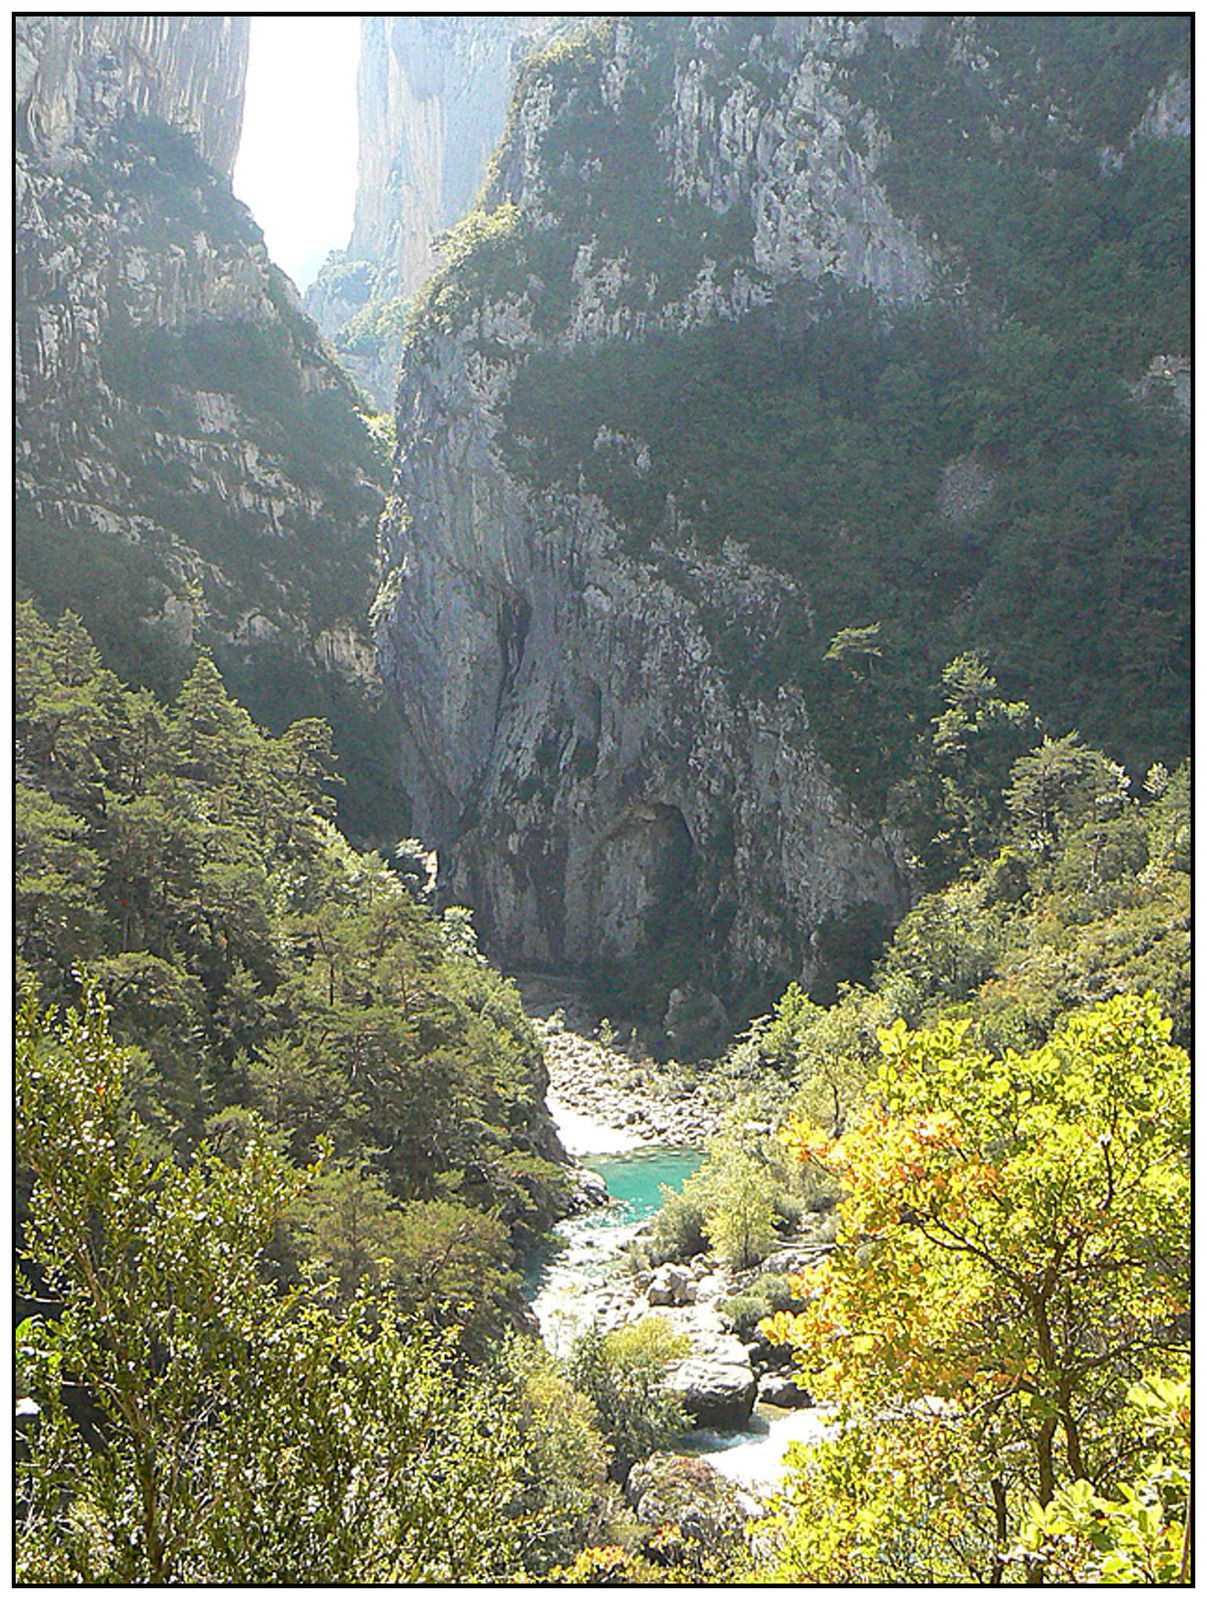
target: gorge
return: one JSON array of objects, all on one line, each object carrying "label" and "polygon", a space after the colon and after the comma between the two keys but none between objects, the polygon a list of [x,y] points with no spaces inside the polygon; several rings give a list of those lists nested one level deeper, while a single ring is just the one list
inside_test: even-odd
[{"label": "gorge", "polygon": [[352,235],[300,296],[231,189],[255,16],[22,16],[15,20],[15,341],[18,1576],[26,1583],[1182,1583],[1189,1577],[1191,668],[1190,28],[1183,16],[378,16],[361,18],[360,160]]}]

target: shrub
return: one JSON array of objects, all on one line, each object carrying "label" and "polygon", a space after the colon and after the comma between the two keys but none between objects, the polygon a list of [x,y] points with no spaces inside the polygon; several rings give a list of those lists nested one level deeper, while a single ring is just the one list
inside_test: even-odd
[{"label": "shrub", "polygon": [[576,1387],[594,1403],[613,1454],[608,1474],[622,1484],[634,1462],[672,1443],[688,1424],[681,1402],[665,1387],[669,1366],[689,1353],[690,1345],[685,1335],[675,1332],[665,1317],[653,1316],[606,1334],[593,1327],[579,1340],[571,1359],[571,1375]]},{"label": "shrub", "polygon": [[702,1197],[689,1181],[681,1194],[663,1187],[663,1205],[655,1215],[649,1250],[651,1263],[656,1265],[669,1260],[682,1261],[702,1253],[709,1247],[705,1231],[706,1212]]}]

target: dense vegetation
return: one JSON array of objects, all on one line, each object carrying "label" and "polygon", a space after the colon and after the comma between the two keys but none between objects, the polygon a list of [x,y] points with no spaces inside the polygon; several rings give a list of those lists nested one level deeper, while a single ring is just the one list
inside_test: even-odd
[{"label": "dense vegetation", "polygon": [[815,1393],[839,1402],[840,1432],[808,1459],[798,1454],[776,1522],[775,1578],[793,1581],[1000,1581],[1006,1576],[1169,1582],[1188,1577],[1189,1064],[1152,998],[1121,996],[1063,1024],[1034,1052],[997,1055],[972,1044],[966,1023],[910,1035],[902,1021],[882,1033],[882,1054],[866,1108],[838,1138],[799,1123],[787,1134],[803,1159],[842,1184],[842,1246],[797,1285],[808,1304],[764,1323],[768,1337],[790,1341]]},{"label": "dense vegetation", "polygon": [[331,822],[331,731],[311,718],[268,736],[228,694],[211,660],[202,654],[173,702],[121,685],[72,613],[49,625],[28,602],[17,607],[17,974],[25,994],[18,1024],[19,1382],[36,1409],[23,1425],[17,1568],[25,1581],[453,1581],[545,1573],[596,1543],[640,1552],[646,1537],[611,1484],[634,1455],[668,1443],[684,1419],[661,1391],[667,1365],[679,1352],[657,1327],[583,1347],[569,1371],[511,1326],[520,1321],[517,1256],[567,1205],[567,1180],[545,1119],[542,1051],[513,987],[482,962],[466,912],[430,913],[417,880],[349,847]]},{"label": "dense vegetation", "polygon": [[236,1129],[253,1109],[301,1162],[313,1159],[320,1135],[329,1142],[345,1188],[356,1188],[380,1230],[406,1228],[406,1204],[419,1207],[428,1233],[470,1225],[505,1253],[507,1228],[541,1226],[559,1203],[560,1171],[539,1155],[544,1077],[539,1048],[513,991],[478,959],[463,920],[434,918],[380,858],[353,853],[329,821],[334,783],[329,730],[315,719],[295,722],[277,739],[263,733],[227,693],[210,659],[202,655],[172,704],[124,687],[101,664],[85,629],[70,613],[51,627],[27,604],[18,608],[17,896],[21,928],[17,961],[50,1002],[76,998],[78,969],[87,967],[109,1000],[116,1039],[137,1048],[141,1067],[132,1102],[166,1145],[183,1155],[217,1127]]},{"label": "dense vegetation", "polygon": [[[340,821],[356,838],[377,842],[396,830],[401,801],[389,762],[397,720],[379,692],[328,667],[313,643],[325,629],[361,630],[376,577],[374,529],[386,482],[386,463],[361,410],[364,400],[325,347],[282,272],[259,261],[263,237],[225,179],[206,165],[189,134],[130,112],[101,131],[87,161],[72,165],[43,196],[41,222],[52,241],[45,251],[19,240],[26,274],[24,318],[42,295],[60,297],[44,258],[58,245],[95,261],[104,299],[94,310],[100,335],[61,395],[21,407],[15,525],[19,589],[52,615],[69,607],[83,616],[108,661],[128,679],[166,697],[178,689],[199,642],[207,646],[243,701],[277,733],[297,714],[330,719],[341,760],[359,779],[341,793]],[[208,273],[233,278],[244,303],[238,315],[199,303],[189,281]],[[170,323],[147,319],[146,283],[179,305]]]}]

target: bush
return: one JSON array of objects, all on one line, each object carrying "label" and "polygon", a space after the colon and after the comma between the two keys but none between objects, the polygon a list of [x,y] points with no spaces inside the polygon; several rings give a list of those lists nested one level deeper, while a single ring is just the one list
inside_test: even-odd
[{"label": "bush", "polygon": [[755,1294],[747,1293],[731,1297],[721,1302],[720,1311],[738,1338],[746,1344],[754,1338],[759,1322],[771,1314],[771,1308],[767,1301]]},{"label": "bush", "polygon": [[759,1322],[777,1312],[799,1309],[803,1302],[792,1292],[786,1275],[774,1273],[765,1273],[758,1276],[743,1293],[730,1297],[722,1302],[720,1308],[722,1315],[728,1320],[736,1335],[745,1343],[755,1338]]},{"label": "bush", "polygon": [[708,1248],[705,1226],[706,1213],[703,1198],[689,1181],[681,1194],[663,1187],[663,1205],[655,1215],[649,1249],[650,1263],[655,1266],[667,1261],[684,1261],[702,1253]]},{"label": "bush", "polygon": [[754,1157],[740,1153],[723,1165],[717,1173],[705,1225],[705,1232],[711,1246],[729,1265],[740,1268],[753,1265],[768,1253],[776,1241],[775,1210],[779,1181],[772,1169]]},{"label": "bush", "polygon": [[684,1334],[675,1332],[665,1317],[653,1316],[606,1334],[593,1327],[580,1339],[572,1355],[570,1369],[574,1385],[594,1403],[613,1454],[608,1475],[622,1484],[634,1462],[669,1445],[687,1428],[687,1417],[680,1401],[665,1387],[669,1366],[689,1353],[690,1344]]}]

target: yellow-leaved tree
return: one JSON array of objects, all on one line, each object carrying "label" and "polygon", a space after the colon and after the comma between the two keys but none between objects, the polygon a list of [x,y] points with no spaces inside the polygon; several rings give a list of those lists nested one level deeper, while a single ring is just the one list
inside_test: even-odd
[{"label": "yellow-leaved tree", "polygon": [[[882,1034],[883,1057],[863,1116],[838,1139],[797,1123],[786,1134],[801,1160],[826,1170],[844,1189],[839,1246],[803,1280],[807,1308],[763,1323],[773,1337],[792,1344],[811,1392],[837,1403],[838,1436],[815,1451],[799,1453],[784,1497],[769,1526],[772,1576],[789,1581],[999,1581],[1067,1572],[1073,1534],[1101,1552],[1130,1516],[1128,1570],[1172,1582],[1186,1570],[1184,1449],[1135,1399],[1140,1380],[1168,1384],[1186,1372],[1189,1286],[1189,1063],[1152,995],[1117,997],[1067,1021],[1038,1051],[998,1058],[977,1047],[961,1021],[910,1034],[901,1022]],[[1085,1506],[1099,1504],[1101,1529]]]}]

